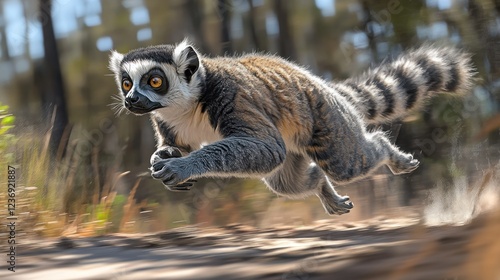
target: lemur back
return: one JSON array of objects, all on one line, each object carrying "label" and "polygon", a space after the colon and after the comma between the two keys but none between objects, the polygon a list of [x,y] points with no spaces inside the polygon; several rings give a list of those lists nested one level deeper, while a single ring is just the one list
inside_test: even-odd
[{"label": "lemur back", "polygon": [[275,56],[253,54],[236,57],[203,57],[186,42],[176,45],[164,45],[134,50],[125,55],[113,52],[109,65],[116,75],[116,81],[121,89],[120,98],[127,109],[136,114],[150,113],[156,133],[158,146],[151,159],[153,177],[162,181],[169,190],[186,191],[192,187],[190,179],[206,176],[261,177],[275,193],[289,197],[300,197],[316,194],[329,214],[345,214],[353,207],[347,196],[339,196],[332,184],[345,184],[369,175],[381,165],[386,164],[394,174],[412,172],[420,163],[411,155],[402,152],[389,141],[383,131],[368,132],[365,126],[393,121],[421,108],[432,92],[448,92],[465,93],[471,88],[473,71],[469,57],[455,49],[424,47],[410,52],[359,77],[340,82],[326,82],[300,66]]}]

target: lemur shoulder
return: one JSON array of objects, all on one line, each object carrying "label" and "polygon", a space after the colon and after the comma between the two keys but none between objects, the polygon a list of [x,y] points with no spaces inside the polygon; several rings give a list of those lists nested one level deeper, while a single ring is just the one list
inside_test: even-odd
[{"label": "lemur shoulder", "polygon": [[262,177],[271,190],[280,195],[291,197],[318,196],[328,214],[346,214],[353,206],[348,197],[339,195],[333,185],[345,184],[369,175],[381,165],[387,165],[394,174],[408,173],[417,168],[419,163],[412,155],[401,151],[389,141],[384,132],[366,130],[367,125],[387,123],[401,118],[421,108],[434,93],[443,92],[464,93],[470,90],[472,84],[473,68],[467,55],[453,48],[423,47],[409,52],[358,77],[338,82],[327,82],[298,65],[276,56],[251,54],[234,57],[204,57],[187,41],[174,45],[159,45],[133,50],[126,54],[111,52],[110,68],[114,73],[119,90],[120,105],[136,115],[149,114],[156,132],[157,150],[151,157],[152,176],[161,181],[169,190],[186,191],[192,187],[191,179],[208,176],[223,177]]}]

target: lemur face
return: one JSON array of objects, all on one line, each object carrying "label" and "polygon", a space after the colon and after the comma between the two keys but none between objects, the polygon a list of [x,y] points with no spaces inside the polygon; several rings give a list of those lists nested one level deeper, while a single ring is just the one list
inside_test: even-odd
[{"label": "lemur face", "polygon": [[145,114],[160,108],[177,107],[185,107],[195,101],[199,92],[199,73],[203,70],[198,55],[194,49],[185,41],[177,45],[162,45],[136,49],[124,55],[113,51],[110,57],[109,67],[114,73],[117,84],[120,89],[119,98],[121,106],[133,113],[139,115]]}]

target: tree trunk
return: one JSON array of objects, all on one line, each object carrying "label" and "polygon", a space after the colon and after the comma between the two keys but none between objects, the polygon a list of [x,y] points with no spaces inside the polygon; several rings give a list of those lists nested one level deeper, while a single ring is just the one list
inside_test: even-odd
[{"label": "tree trunk", "polygon": [[222,50],[222,54],[230,53],[232,50],[231,46],[230,29],[231,12],[230,9],[230,0],[218,0],[218,11],[219,15],[221,18],[221,36]]},{"label": "tree trunk", "polygon": [[57,46],[51,15],[52,0],[40,0],[40,11],[44,45],[44,50],[45,54],[43,62],[44,74],[43,78],[44,82],[44,87],[42,99],[42,108],[45,120],[50,120],[52,125],[49,147],[52,156],[63,156],[67,140],[69,135],[65,131],[68,126],[68,116],[62,77]]},{"label": "tree trunk", "polygon": [[254,5],[253,0],[247,0],[247,2],[249,6],[249,17],[248,22],[250,30],[250,34],[256,51],[260,51],[265,50],[262,43],[261,39],[258,34],[257,28],[256,17],[256,13]]},{"label": "tree trunk", "polygon": [[362,24],[363,26],[363,31],[364,29],[367,36],[369,44],[369,47],[375,62],[379,63],[379,58],[377,49],[376,40],[373,30],[370,25],[371,22],[375,22],[372,15],[371,10],[367,1],[362,1],[362,7],[363,11],[365,14],[366,20],[364,20]]},{"label": "tree trunk", "polygon": [[289,3],[289,1],[279,0],[275,0],[274,5],[275,3],[275,9],[279,27],[279,52],[281,56],[294,60],[296,57],[296,53],[295,46],[290,29],[289,24],[289,20],[288,7],[286,3]]},{"label": "tree trunk", "polygon": [[190,19],[193,26],[193,32],[198,41],[197,47],[204,53],[210,53],[213,51],[209,46],[205,38],[205,34],[203,32],[203,25],[205,24],[204,5],[204,1],[191,0],[185,1],[185,9],[189,19]]}]

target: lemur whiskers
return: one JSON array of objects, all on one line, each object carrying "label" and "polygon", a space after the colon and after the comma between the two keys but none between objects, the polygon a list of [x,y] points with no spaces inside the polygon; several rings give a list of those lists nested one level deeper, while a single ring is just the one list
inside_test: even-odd
[{"label": "lemur whiskers", "polygon": [[157,151],[151,156],[152,176],[162,181],[169,190],[186,191],[192,187],[189,180],[205,176],[261,177],[274,193],[293,198],[316,194],[329,214],[347,214],[353,206],[348,197],[339,195],[332,184],[346,184],[369,175],[381,165],[387,165],[394,174],[408,173],[418,167],[419,162],[411,155],[401,151],[380,131],[370,132],[365,128],[369,124],[380,124],[397,120],[422,107],[433,92],[446,92],[465,93],[472,87],[473,68],[467,55],[453,48],[438,48],[427,46],[409,52],[358,77],[338,82],[326,82],[300,66],[276,56],[252,54],[235,57],[219,57],[211,58],[200,55],[186,40],[176,45],[160,45],[134,50],[124,55],[113,51],[110,60],[110,68],[115,74],[123,106],[135,114],[150,114],[157,140]]}]

